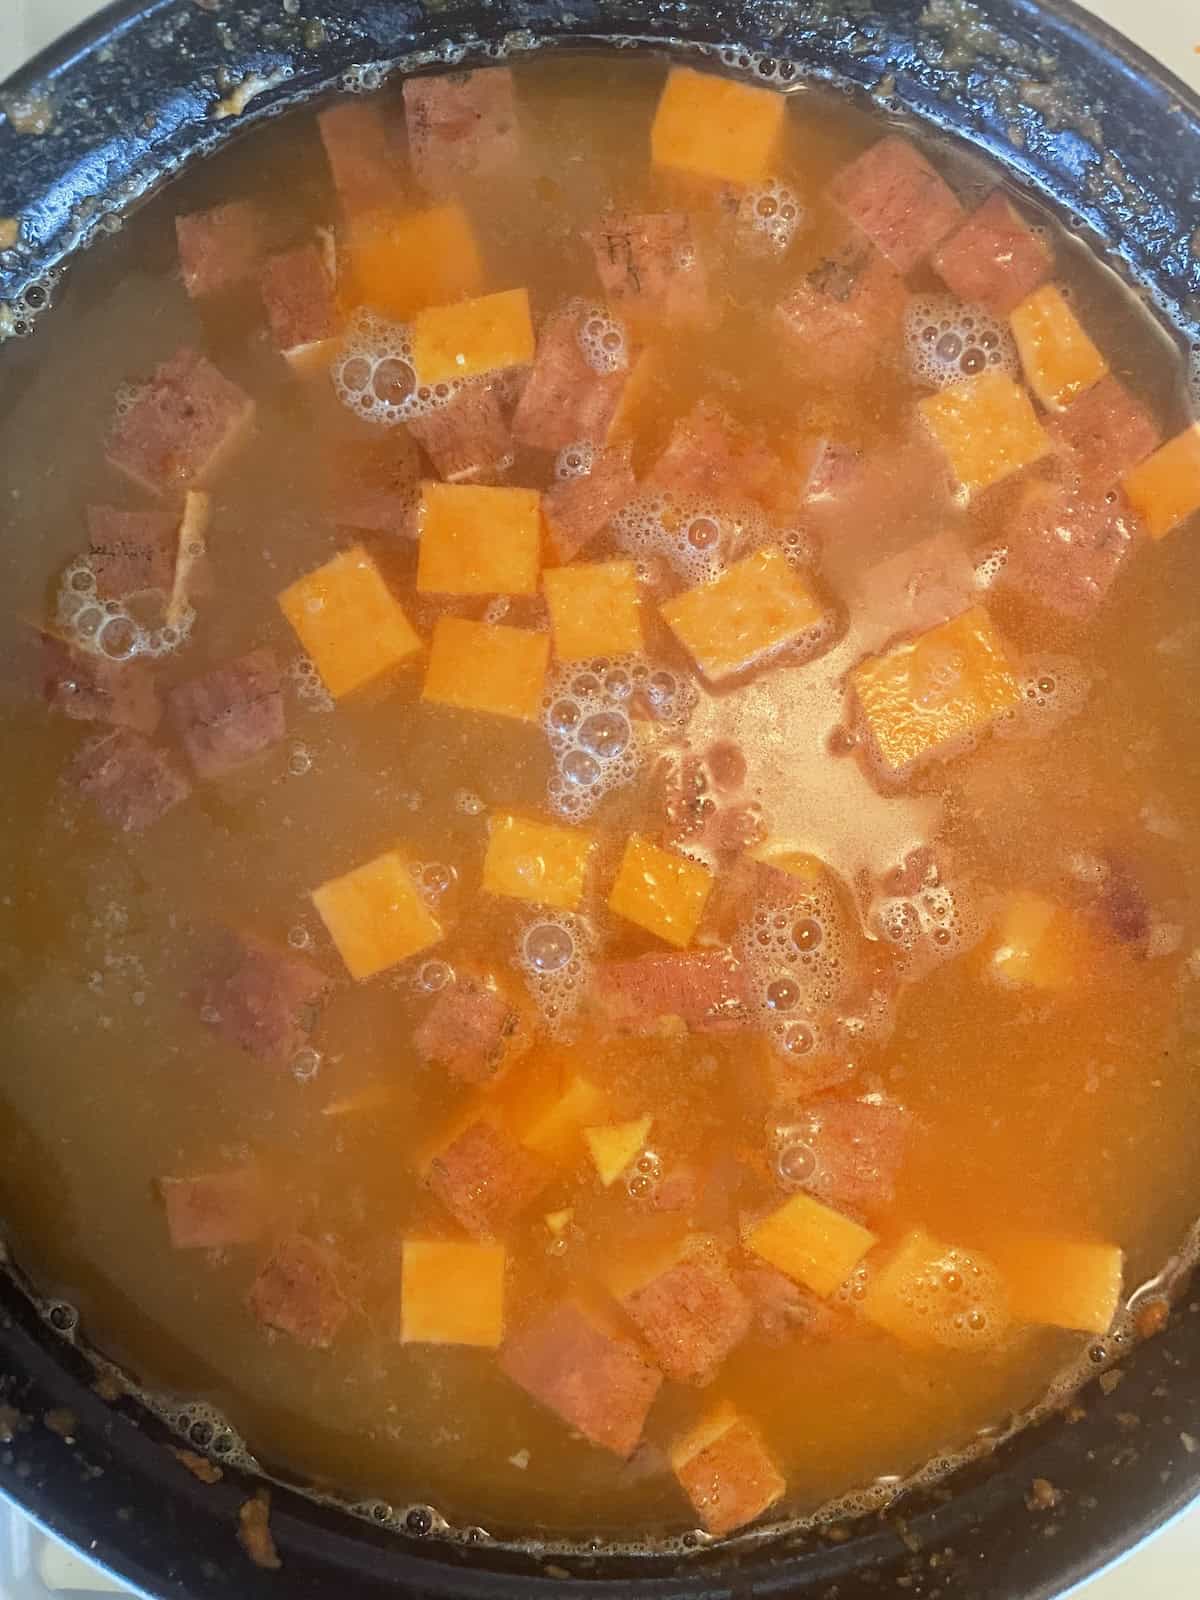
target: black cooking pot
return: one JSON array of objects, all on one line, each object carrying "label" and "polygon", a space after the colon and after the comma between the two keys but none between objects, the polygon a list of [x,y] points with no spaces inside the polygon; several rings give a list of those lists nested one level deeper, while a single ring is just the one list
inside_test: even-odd
[{"label": "black cooking pot", "polygon": [[[291,16],[291,5],[221,0],[124,0],[62,41],[0,89],[0,218],[20,219],[18,244],[0,253],[0,334],[29,334],[55,292],[56,270],[183,165],[343,81],[367,88],[388,74],[570,45],[706,49],[713,63],[783,82],[822,78],[958,135],[1001,160],[1013,178],[1101,247],[1196,358],[1200,335],[1200,106],[1182,83],[1064,0],[678,0],[314,0],[310,17]],[[51,1530],[153,1596],[428,1597],[528,1600],[531,1595],[629,1597],[799,1596],[859,1600],[894,1591],[929,1600],[1023,1600],[1056,1595],[1145,1536],[1200,1494],[1200,1308],[1184,1294],[1165,1332],[1128,1354],[1120,1386],[1093,1384],[1077,1409],[1022,1432],[933,1490],[910,1494],[879,1515],[820,1535],[748,1538],[685,1555],[624,1558],[593,1551],[545,1560],[483,1541],[450,1545],[426,1536],[427,1518],[411,1514],[406,1535],[276,1487],[271,1521],[284,1563],[282,1574],[251,1567],[234,1538],[238,1508],[257,1485],[236,1472],[203,1486],[164,1448],[168,1430],[136,1401],[103,1399],[69,1308],[39,1306],[13,1272],[0,1276],[0,1401],[0,1486]]]}]

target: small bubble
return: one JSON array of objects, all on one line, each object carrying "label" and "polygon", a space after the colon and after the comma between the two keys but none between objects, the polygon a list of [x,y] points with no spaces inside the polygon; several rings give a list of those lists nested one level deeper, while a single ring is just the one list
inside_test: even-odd
[{"label": "small bubble", "polygon": [[427,1507],[412,1507],[407,1513],[404,1520],[404,1525],[407,1532],[414,1537],[427,1537],[434,1527],[434,1517],[432,1511]]},{"label": "small bubble", "polygon": [[778,1154],[777,1167],[781,1177],[786,1183],[803,1184],[811,1180],[816,1170],[816,1156],[810,1145],[798,1141],[784,1145]]},{"label": "small bubble", "polygon": [[433,960],[422,964],[417,974],[417,986],[427,993],[436,993],[447,987],[453,977],[453,971],[445,961]]},{"label": "small bubble", "polygon": [[456,875],[453,868],[439,863],[430,863],[423,867],[421,875],[422,888],[431,896],[439,897],[445,894],[453,885]]},{"label": "small bubble", "polygon": [[581,715],[579,706],[571,700],[561,700],[554,703],[549,714],[550,725],[553,731],[564,734],[572,732],[578,725]]},{"label": "small bubble", "polygon": [[816,1041],[813,1029],[807,1023],[795,1023],[788,1027],[782,1037],[783,1048],[791,1055],[805,1055],[813,1051]]},{"label": "small bubble", "polygon": [[481,815],[485,809],[484,801],[474,792],[466,790],[458,790],[455,795],[454,802],[456,810],[465,815],[473,816]]},{"label": "small bubble", "polygon": [[317,1074],[320,1068],[322,1060],[321,1054],[312,1047],[304,1047],[292,1058],[291,1069],[293,1076],[299,1081],[304,1082],[312,1080]]},{"label": "small bubble", "polygon": [[593,756],[582,750],[571,750],[564,759],[562,765],[563,776],[569,781],[581,787],[588,787],[596,783],[600,776],[599,764]]},{"label": "small bubble", "polygon": [[527,961],[538,972],[547,973],[559,971],[566,967],[575,953],[574,942],[565,928],[553,923],[534,924],[525,935],[524,950]]},{"label": "small bubble", "polygon": [[768,1007],[777,1011],[791,1010],[799,1002],[800,992],[798,985],[790,979],[778,979],[768,985],[765,996]]},{"label": "small bubble", "polygon": [[629,722],[621,713],[614,711],[604,711],[590,715],[582,724],[579,730],[579,741],[586,751],[603,759],[613,759],[621,755],[628,746],[631,734]]},{"label": "small bubble", "polygon": [[311,943],[311,937],[307,929],[301,925],[295,925],[288,931],[287,942],[294,949],[307,949]]},{"label": "small bubble", "polygon": [[818,948],[821,944],[824,936],[822,926],[817,919],[809,917],[798,920],[792,930],[792,940],[800,952],[809,952]]},{"label": "small bubble", "polygon": [[313,767],[313,758],[311,753],[305,745],[295,745],[291,751],[288,761],[288,772],[294,776],[301,776],[307,774]]}]

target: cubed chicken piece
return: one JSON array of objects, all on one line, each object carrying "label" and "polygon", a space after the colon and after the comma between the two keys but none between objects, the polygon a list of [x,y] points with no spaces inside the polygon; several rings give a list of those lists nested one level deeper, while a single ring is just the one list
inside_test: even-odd
[{"label": "cubed chicken piece", "polygon": [[1051,449],[1051,440],[1039,421],[1026,391],[1003,372],[985,372],[918,401],[918,412],[944,452],[958,482],[972,495],[1041,459]]},{"label": "cubed chicken piece", "polygon": [[853,689],[877,754],[889,772],[899,774],[917,760],[989,727],[999,714],[1020,702],[1020,687],[1001,640],[985,610],[977,606],[880,656],[866,658],[851,674]]},{"label": "cubed chicken piece", "polygon": [[500,715],[524,721],[535,721],[540,713],[551,642],[548,633],[443,616],[435,626],[422,697],[427,701],[463,709]]},{"label": "cubed chicken piece", "polygon": [[927,258],[933,249],[963,220],[965,210],[946,182],[907,139],[891,134],[870,147],[833,177],[828,193],[835,206],[868,237],[900,273],[907,273]]},{"label": "cubed chicken piece", "polygon": [[473,596],[504,594],[530,596],[537,593],[540,569],[541,524],[539,495],[536,490],[427,482],[423,486],[418,517],[420,546],[416,588],[421,593]]},{"label": "cubed chicken piece", "polygon": [[167,512],[124,510],[107,506],[90,506],[87,512],[89,543],[87,561],[96,581],[96,597],[101,600],[117,599],[152,591],[168,596],[173,587],[178,547],[178,519]]},{"label": "cubed chicken piece", "polygon": [[1008,1235],[990,1242],[989,1255],[1004,1278],[1012,1320],[1020,1323],[1049,1326],[1098,1335],[1107,1334],[1120,1304],[1124,1261],[1122,1250],[1116,1244],[1056,1236]]},{"label": "cubed chicken piece", "polygon": [[416,313],[412,322],[413,370],[418,383],[429,387],[528,365],[534,359],[535,345],[527,291],[522,288],[426,308]]},{"label": "cubed chicken piece", "polygon": [[673,426],[668,443],[644,476],[643,487],[650,491],[662,491],[679,497],[721,502],[751,502],[767,510],[794,510],[798,499],[796,479],[757,433],[738,426],[719,404],[704,399]]},{"label": "cubed chicken piece", "polygon": [[1108,363],[1088,335],[1063,294],[1054,284],[1045,284],[1020,303],[1010,313],[1010,322],[1027,382],[1039,401],[1050,410],[1061,410],[1108,373]]},{"label": "cubed chicken piece", "polygon": [[914,1349],[942,1348],[985,1350],[997,1344],[1009,1327],[1010,1317],[1008,1295],[1004,1281],[994,1262],[977,1250],[950,1245],[919,1227],[910,1230],[870,1272],[858,1308],[865,1319]]},{"label": "cubed chicken piece", "polygon": [[651,152],[654,165],[702,179],[746,188],[768,178],[783,125],[786,101],[775,91],[684,67],[672,67],[661,93],[651,132]]},{"label": "cubed chicken piece", "polygon": [[1106,598],[1139,538],[1139,528],[1122,497],[1093,494],[1089,489],[1036,480],[1022,486],[1005,521],[1007,557],[999,579],[1004,586],[1018,590],[1037,603],[1065,616],[1081,619],[1091,616]]},{"label": "cubed chicken piece", "polygon": [[713,874],[699,863],[663,849],[641,836],[630,836],[608,902],[609,910],[681,949],[691,944],[713,887]]},{"label": "cubed chicken piece", "polygon": [[424,450],[442,481],[450,484],[494,482],[513,465],[514,453],[512,430],[507,418],[502,386],[497,382],[478,381],[464,385],[446,404],[409,422],[409,432]]},{"label": "cubed chicken piece", "polygon": [[747,1249],[789,1277],[826,1299],[844,1283],[854,1268],[876,1241],[876,1236],[859,1223],[806,1194],[796,1194],[751,1227],[743,1239]]},{"label": "cubed chicken piece", "polygon": [[695,1032],[720,1032],[745,1028],[750,1022],[749,985],[745,971],[725,950],[665,954],[653,953],[629,960],[612,960],[599,963],[593,970],[592,992],[607,1027],[623,1033],[652,1034],[670,1030],[675,1023]]},{"label": "cubed chicken piece", "polygon": [[777,1346],[794,1338],[817,1341],[835,1337],[846,1329],[847,1318],[827,1302],[812,1294],[776,1268],[765,1264],[753,1264],[737,1272],[737,1282],[751,1309],[751,1334]]},{"label": "cubed chicken piece", "polygon": [[1054,256],[1046,242],[1024,219],[1000,189],[995,191],[935,250],[932,265],[957,299],[969,305],[981,305],[1000,316],[1007,315],[1051,274]]},{"label": "cubed chicken piece", "polygon": [[508,1338],[500,1353],[500,1368],[532,1398],[561,1417],[564,1422],[593,1443],[625,1459],[632,1455],[642,1435],[647,1415],[661,1385],[663,1376],[647,1362],[632,1342],[603,1330],[582,1308],[568,1301],[547,1312]]},{"label": "cubed chicken piece", "polygon": [[424,903],[405,856],[393,849],[312,891],[311,898],[351,976],[362,981],[438,943],[443,936],[440,925]]},{"label": "cubed chicken piece", "polygon": [[851,1100],[827,1099],[807,1101],[788,1113],[787,1143],[780,1156],[791,1181],[839,1211],[873,1220],[885,1215],[893,1200],[896,1177],[904,1158],[911,1126],[911,1116],[901,1104],[878,1097]]},{"label": "cubed chicken piece", "polygon": [[77,648],[49,633],[41,634],[43,694],[50,708],[74,720],[103,723],[115,728],[127,728],[145,736],[154,732],[161,718],[161,703],[152,668],[142,661],[118,661]]},{"label": "cubed chicken piece", "polygon": [[351,219],[345,233],[343,277],[338,286],[343,304],[362,304],[394,322],[405,322],[422,309],[478,295],[484,287],[483,260],[475,232],[465,209],[455,202],[416,211],[374,210]]},{"label": "cubed chicken piece", "polygon": [[313,662],[328,692],[337,699],[391,672],[421,650],[421,641],[373,560],[363,546],[354,546],[293,583],[277,597],[280,607]]},{"label": "cubed chicken piece", "polygon": [[152,379],[138,391],[132,403],[118,411],[107,438],[107,460],[152,495],[173,494],[211,482],[249,437],[255,414],[255,402],[204,357],[186,347],[157,369]]},{"label": "cubed chicken piece", "polygon": [[409,156],[414,175],[427,192],[439,195],[455,189],[464,180],[496,179],[515,170],[520,153],[520,134],[511,69],[504,67],[494,67],[464,72],[406,79],[403,92],[409,142]]},{"label": "cubed chicken piece", "polygon": [[451,1140],[430,1161],[427,1180],[431,1190],[467,1232],[486,1239],[503,1232],[544,1190],[552,1171],[539,1155],[517,1142],[503,1128],[480,1118]]},{"label": "cubed chicken piece", "polygon": [[351,98],[327,108],[318,115],[318,125],[333,184],[343,213],[348,216],[387,205],[397,198],[401,170],[384,100]]},{"label": "cubed chicken piece", "polygon": [[401,538],[416,538],[421,476],[419,453],[408,429],[395,428],[380,431],[377,436],[340,439],[331,447],[326,473],[324,504],[329,520],[344,527]]},{"label": "cubed chicken piece", "polygon": [[1148,456],[1160,443],[1161,433],[1151,414],[1112,373],[1108,373],[1048,421],[1051,435],[1071,452],[1069,465],[1087,492],[1095,493],[1109,487]]},{"label": "cubed chicken piece", "polygon": [[250,1165],[186,1178],[163,1177],[157,1183],[164,1206],[170,1242],[175,1249],[220,1249],[253,1241],[260,1236],[268,1220],[267,1208],[261,1172]]},{"label": "cubed chicken piece", "polygon": [[332,1250],[297,1232],[282,1239],[258,1272],[246,1301],[256,1320],[266,1328],[287,1334],[304,1346],[321,1349],[330,1347],[346,1320],[350,1308],[340,1285],[340,1262]]},{"label": "cubed chicken piece", "polygon": [[1193,423],[1124,475],[1120,481],[1128,500],[1147,532],[1157,541],[1200,509],[1200,423]]},{"label": "cubed chicken piece", "polygon": [[1009,895],[999,915],[986,955],[989,972],[999,981],[1010,986],[1041,991],[1048,994],[1073,990],[1084,980],[1094,961],[1094,949],[1087,925],[1077,913],[1031,891],[1021,890]]},{"label": "cubed chicken piece", "polygon": [[724,1536],[756,1520],[780,1500],[786,1491],[786,1481],[752,1424],[741,1416],[727,1403],[674,1444],[671,1451],[672,1468],[679,1483],[708,1532],[715,1537]]},{"label": "cubed chicken piece", "polygon": [[506,1251],[502,1245],[475,1242],[407,1240],[403,1244],[402,1274],[401,1343],[457,1344],[495,1350],[503,1340]]},{"label": "cubed chicken piece", "polygon": [[550,616],[555,653],[560,661],[580,661],[603,655],[639,653],[644,649],[641,616],[641,599],[635,563],[628,561],[610,561],[548,569],[542,577]]},{"label": "cubed chicken piece", "polygon": [[682,212],[652,214],[605,212],[588,234],[604,296],[616,311],[639,329],[661,331],[662,324],[695,325],[707,321],[711,308],[708,274],[697,245],[691,218]]},{"label": "cubed chicken piece", "polygon": [[221,778],[262,754],[285,736],[285,721],[281,683],[274,652],[262,647],[173,688],[167,696],[168,715],[199,779]]},{"label": "cubed chicken piece", "polygon": [[87,742],[76,755],[68,776],[80,793],[92,801],[105,821],[113,828],[127,832],[142,832],[187,798],[192,785],[168,753],[131,728],[121,728]]},{"label": "cubed chicken piece", "polygon": [[563,564],[572,561],[592,542],[635,495],[637,486],[627,448],[606,448],[594,452],[588,473],[555,481],[542,496],[542,515],[548,542],[555,558]]},{"label": "cubed chicken piece", "polygon": [[523,444],[554,451],[589,440],[597,445],[606,438],[626,380],[625,370],[600,371],[586,358],[584,341],[587,323],[596,319],[596,309],[573,301],[548,316],[538,334],[534,363],[513,417],[513,435]]},{"label": "cubed chicken piece", "polygon": [[585,1143],[602,1186],[608,1189],[629,1169],[644,1150],[653,1122],[651,1113],[633,1119],[588,1126],[582,1130]]},{"label": "cubed chicken piece", "polygon": [[275,347],[296,371],[314,370],[328,359],[339,328],[334,281],[325,252],[313,243],[271,256],[263,269],[261,280],[262,297]]},{"label": "cubed chicken piece", "polygon": [[450,984],[440,992],[414,1032],[412,1041],[422,1062],[442,1066],[455,1078],[478,1085],[493,1080],[529,1050],[533,1039],[525,1008],[493,974],[459,970]]},{"label": "cubed chicken piece", "polygon": [[803,577],[794,571],[781,548],[770,545],[736,563],[714,582],[695,586],[660,606],[664,620],[707,678],[714,683],[746,671],[789,646],[799,646],[816,639],[827,612]]},{"label": "cubed chicken piece", "polygon": [[871,376],[883,361],[898,356],[902,347],[903,316],[908,297],[901,277],[877,252],[860,249],[842,252],[804,275],[777,307],[774,320],[783,342],[781,352],[798,374],[814,382],[836,387],[860,383]]},{"label": "cubed chicken piece", "polygon": [[583,896],[589,859],[595,847],[595,837],[582,829],[538,822],[510,814],[498,814],[491,819],[483,876],[485,892],[567,910],[576,910]]},{"label": "cubed chicken piece", "polygon": [[184,287],[191,298],[201,300],[230,291],[252,280],[257,275],[263,252],[263,231],[261,215],[257,206],[250,201],[232,201],[204,211],[176,217],[176,230],[179,259]]},{"label": "cubed chicken piece", "polygon": [[249,935],[227,933],[207,955],[203,977],[194,998],[202,1020],[230,1045],[248,1052],[261,1060],[286,1066],[308,1042],[330,984],[327,975],[309,959]]},{"label": "cubed chicken piece", "polygon": [[691,1249],[680,1260],[655,1275],[649,1282],[623,1296],[621,1304],[637,1328],[654,1361],[668,1380],[704,1386],[712,1382],[726,1358],[748,1333],[752,1318],[751,1308],[717,1251],[707,1247]]}]

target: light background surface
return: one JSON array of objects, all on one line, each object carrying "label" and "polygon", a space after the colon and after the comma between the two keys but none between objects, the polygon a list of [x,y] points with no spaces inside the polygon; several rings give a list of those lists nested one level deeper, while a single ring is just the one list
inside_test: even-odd
[{"label": "light background surface", "polygon": [[[1077,1600],[1200,1600],[1200,1506],[1118,1566],[1077,1590]],[[1093,0],[1089,8],[1167,64],[1179,76],[1200,92],[1200,0]],[[89,0],[0,0],[0,79],[27,56],[98,8]]]}]

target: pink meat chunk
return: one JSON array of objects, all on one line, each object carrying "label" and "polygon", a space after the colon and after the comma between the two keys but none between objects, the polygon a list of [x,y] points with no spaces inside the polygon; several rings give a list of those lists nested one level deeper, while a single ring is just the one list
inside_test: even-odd
[{"label": "pink meat chunk", "polygon": [[624,372],[601,374],[586,359],[579,335],[588,314],[587,309],[573,303],[551,314],[540,329],[534,363],[513,416],[513,436],[523,444],[554,451],[585,441],[600,443],[607,435],[626,377]]},{"label": "pink meat chunk", "polygon": [[512,430],[507,417],[502,386],[494,383],[478,382],[465,385],[447,404],[409,423],[409,430],[429,458],[441,480],[451,483],[494,483],[512,464],[514,451]]},{"label": "pink meat chunk", "polygon": [[705,1199],[706,1183],[704,1175],[695,1165],[682,1163],[669,1169],[650,1191],[648,1197],[651,1210],[661,1213],[678,1213],[690,1216],[698,1211]]},{"label": "pink meat chunk", "polygon": [[902,279],[877,253],[858,250],[834,256],[803,276],[776,309],[776,326],[782,335],[789,364],[807,380],[831,386],[861,383],[871,376],[885,359],[898,356],[901,349],[903,314],[907,297]]},{"label": "pink meat chunk", "polygon": [[836,174],[828,189],[831,200],[902,274],[913,270],[964,218],[964,208],[941,176],[906,138],[891,134],[875,144]]},{"label": "pink meat chunk", "polygon": [[260,1235],[265,1225],[266,1213],[261,1175],[256,1167],[246,1166],[187,1178],[163,1177],[157,1185],[164,1203],[170,1242],[175,1249],[219,1249],[252,1241]]},{"label": "pink meat chunk", "polygon": [[437,996],[412,1037],[421,1061],[445,1067],[453,1076],[467,1082],[481,1084],[492,1080],[526,1050],[531,1042],[521,1012],[493,981],[482,975],[460,970],[454,981]]},{"label": "pink meat chunk", "polygon": [[772,1344],[782,1344],[793,1338],[821,1340],[835,1336],[846,1327],[847,1319],[828,1304],[806,1290],[775,1268],[764,1264],[755,1264],[742,1269],[737,1275],[738,1285],[751,1306],[751,1333]]},{"label": "pink meat chunk", "polygon": [[521,149],[511,70],[499,67],[406,80],[403,87],[411,166],[418,182],[431,194],[451,193],[462,180],[493,178],[514,170]]},{"label": "pink meat chunk", "polygon": [[107,460],[137,484],[153,494],[174,494],[209,483],[249,435],[255,414],[255,402],[199,353],[185,347],[159,368],[126,410],[118,411],[107,439]]},{"label": "pink meat chunk", "polygon": [[326,511],[331,520],[346,527],[404,538],[416,538],[421,476],[419,453],[407,430],[395,427],[374,436],[339,441],[329,456],[324,494]]},{"label": "pink meat chunk", "polygon": [[662,1383],[662,1375],[650,1366],[633,1343],[602,1331],[579,1307],[568,1302],[555,1308],[507,1339],[498,1357],[502,1371],[536,1401],[551,1410],[592,1443],[625,1459],[632,1455],[641,1438],[649,1410]]},{"label": "pink meat chunk", "polygon": [[299,360],[314,347],[332,339],[337,334],[337,313],[333,280],[322,252],[316,245],[310,244],[270,257],[263,270],[261,281],[262,297],[276,348],[291,361]]},{"label": "pink meat chunk", "polygon": [[219,778],[248,762],[285,737],[285,725],[282,689],[274,652],[262,647],[172,689],[167,698],[169,716],[199,778]]},{"label": "pink meat chunk", "polygon": [[692,1032],[715,1032],[735,1030],[747,1026],[750,1020],[746,975],[726,950],[679,953],[653,953],[632,959],[598,962],[593,974],[593,993],[608,1026],[625,1033],[652,1034],[661,1030],[666,1019],[677,1018]]},{"label": "pink meat chunk", "polygon": [[247,1296],[247,1306],[261,1326],[288,1334],[306,1347],[329,1348],[345,1321],[350,1310],[339,1283],[340,1263],[332,1250],[298,1233],[285,1237],[261,1267]]},{"label": "pink meat chunk", "polygon": [[550,1172],[542,1161],[501,1129],[481,1119],[470,1126],[432,1159],[428,1179],[430,1189],[467,1231],[481,1238],[498,1234],[531,1204],[549,1180]]},{"label": "pink meat chunk", "polygon": [[739,427],[720,406],[710,400],[702,400],[684,417],[674,423],[667,445],[646,474],[644,487],[682,497],[721,502],[750,501],[766,509],[776,509],[789,500],[799,500],[798,487],[778,457],[755,432]]},{"label": "pink meat chunk", "polygon": [[309,1041],[331,980],[312,961],[249,935],[227,933],[214,943],[194,999],[201,1017],[224,1041],[266,1062],[287,1065]]},{"label": "pink meat chunk", "polygon": [[707,272],[699,255],[690,216],[681,212],[651,214],[612,212],[604,214],[588,233],[604,295],[616,311],[646,320],[686,324],[705,322],[711,309]]},{"label": "pink meat chunk", "polygon": [[928,532],[930,522],[951,524],[956,514],[952,482],[942,453],[929,436],[916,431],[867,451],[835,444],[825,445],[808,483],[803,509],[805,522],[823,541],[823,569],[836,586],[845,587],[860,567],[895,556]]},{"label": "pink meat chunk", "polygon": [[130,728],[121,728],[87,742],[77,754],[68,775],[81,794],[90,799],[108,825],[125,832],[141,832],[156,822],[191,794],[191,782],[178,768],[169,754]]},{"label": "pink meat chunk", "polygon": [[1110,854],[1104,863],[1106,869],[1094,906],[1107,931],[1123,944],[1144,946],[1150,935],[1153,921],[1151,906],[1141,879],[1130,862]]},{"label": "pink meat chunk", "polygon": [[562,564],[568,563],[588,547],[638,491],[628,448],[596,450],[587,474],[556,481],[542,496],[543,519],[554,556]]},{"label": "pink meat chunk", "polygon": [[796,1109],[786,1135],[788,1170],[794,1180],[827,1205],[871,1219],[884,1213],[893,1200],[895,1180],[905,1154],[911,1123],[910,1113],[898,1103],[880,1099],[845,1100],[833,1098],[813,1101]]},{"label": "pink meat chunk", "polygon": [[678,1262],[623,1299],[622,1304],[666,1378],[703,1387],[712,1381],[726,1358],[748,1333],[752,1318],[751,1307],[723,1263],[717,1257],[699,1253]]},{"label": "pink meat chunk", "polygon": [[1047,423],[1054,437],[1072,453],[1070,463],[1086,490],[1096,493],[1109,487],[1158,447],[1162,433],[1150,413],[1115,376],[1108,374],[1078,397],[1064,411],[1050,415]]},{"label": "pink meat chunk", "polygon": [[1019,590],[1037,603],[1064,616],[1083,619],[1093,614],[1106,598],[1140,535],[1134,518],[1120,496],[1109,497],[1039,480],[1026,485],[1007,522],[1007,559],[1002,574],[1003,585]]},{"label": "pink meat chunk", "polygon": [[96,579],[96,595],[101,600],[116,599],[153,590],[169,595],[173,586],[178,546],[178,520],[168,512],[130,511],[107,506],[90,506],[87,512],[89,538],[88,563]]},{"label": "pink meat chunk", "polygon": [[854,619],[855,629],[864,649],[875,649],[883,641],[900,632],[922,632],[961,613],[976,601],[974,565],[960,538],[951,530],[942,530],[880,560],[855,562],[848,551],[846,560],[838,565],[837,587]]},{"label": "pink meat chunk", "polygon": [[224,293],[252,279],[258,270],[263,250],[262,218],[257,207],[249,201],[233,201],[205,211],[177,217],[176,226],[179,259],[184,286],[189,296],[197,300]]},{"label": "pink meat chunk", "polygon": [[51,709],[74,720],[107,724],[115,728],[127,728],[146,736],[154,732],[161,718],[161,703],[152,667],[142,661],[116,661],[75,647],[52,635],[42,634],[44,696]]},{"label": "pink meat chunk", "polygon": [[383,105],[379,100],[350,99],[334,105],[321,112],[318,118],[319,129],[332,180],[343,212],[352,215],[386,205],[399,196],[400,165]]},{"label": "pink meat chunk", "polygon": [[996,190],[935,251],[932,264],[947,286],[962,302],[983,306],[1004,317],[1051,275],[1054,257],[1044,240],[1033,230],[1000,190]]}]

